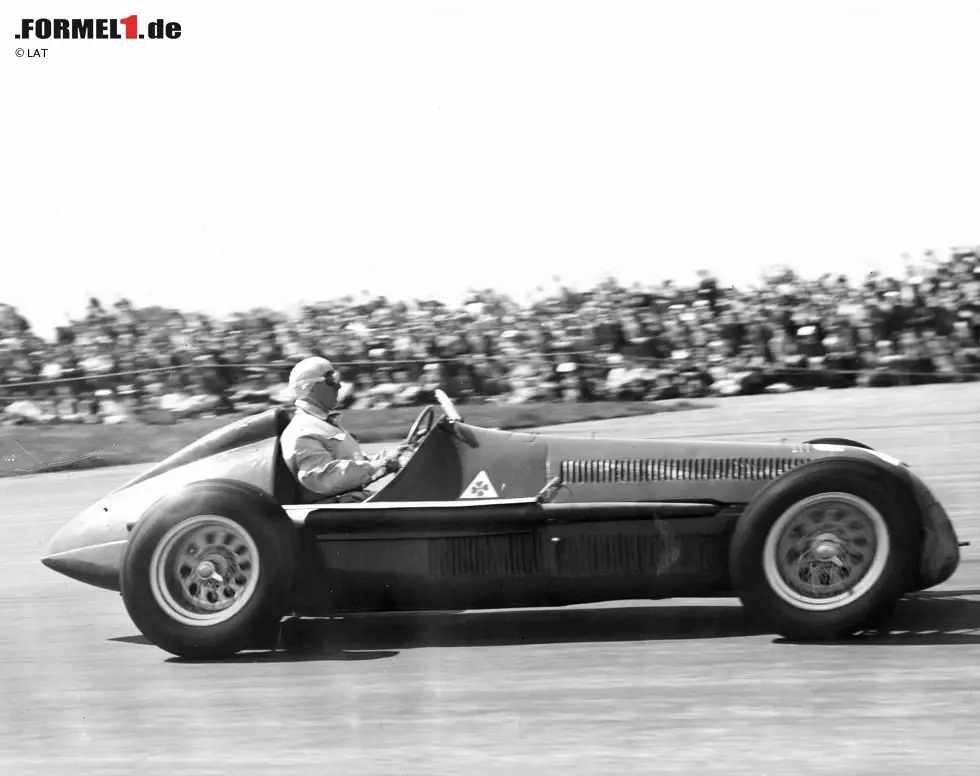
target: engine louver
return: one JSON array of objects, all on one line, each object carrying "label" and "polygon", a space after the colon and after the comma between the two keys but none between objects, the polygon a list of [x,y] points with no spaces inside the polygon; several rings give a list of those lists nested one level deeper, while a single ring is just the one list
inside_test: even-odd
[{"label": "engine louver", "polygon": [[633,482],[735,480],[763,480],[775,478],[794,468],[809,462],[810,458],[762,457],[720,459],[577,460],[561,462],[562,479],[566,484]]}]

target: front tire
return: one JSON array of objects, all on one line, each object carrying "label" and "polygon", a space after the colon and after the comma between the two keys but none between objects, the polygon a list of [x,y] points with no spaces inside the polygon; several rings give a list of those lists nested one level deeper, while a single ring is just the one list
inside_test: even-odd
[{"label": "front tire", "polygon": [[747,611],[785,637],[798,640],[821,640],[842,638],[880,623],[900,596],[909,590],[918,547],[917,514],[903,486],[874,466],[857,461],[835,459],[815,462],[793,471],[764,488],[739,520],[730,545],[730,567],[733,584]]},{"label": "front tire", "polygon": [[283,613],[283,601],[291,585],[294,565],[293,528],[284,514],[267,500],[227,483],[203,483],[185,489],[156,503],[141,519],[131,534],[121,572],[121,589],[126,609],[139,630],[155,645],[178,656],[195,659],[224,658],[267,638]]}]

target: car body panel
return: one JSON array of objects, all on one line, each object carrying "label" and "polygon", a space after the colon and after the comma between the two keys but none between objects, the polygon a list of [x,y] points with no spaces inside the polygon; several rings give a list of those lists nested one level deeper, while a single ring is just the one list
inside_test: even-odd
[{"label": "car body panel", "polygon": [[151,505],[164,496],[187,484],[218,477],[234,479],[251,485],[271,495],[274,490],[274,475],[277,440],[273,437],[230,449],[165,470],[152,477],[140,476],[91,505],[58,531],[48,544],[43,561],[47,566],[79,581],[115,591],[119,590],[118,571],[121,567],[129,532]]},{"label": "car body panel", "polygon": [[[251,460],[250,455],[253,451],[271,451],[270,440],[275,441],[281,434],[288,419],[278,410],[271,410],[240,419],[209,433],[160,462],[152,466],[119,488],[116,492],[133,488],[141,483],[167,475],[175,476],[181,481],[186,475],[172,475],[178,469],[189,468],[193,476],[202,477],[210,476],[203,467],[211,467],[219,473],[213,476],[226,476],[221,473],[227,469],[230,474],[242,476],[244,480],[271,492],[273,485],[270,466],[272,460],[269,456],[263,460]],[[249,458],[246,467],[256,466],[258,470],[250,474],[242,471],[240,457]]]},{"label": "car body panel", "polygon": [[459,423],[452,426],[437,425],[401,471],[372,498],[371,502],[454,501],[461,498],[467,489],[482,472],[488,477],[494,490],[483,495],[507,499],[533,497],[544,487],[548,474],[548,439],[532,434],[490,430]]},{"label": "car body panel", "polygon": [[561,605],[621,598],[664,598],[683,590],[685,595],[715,594],[728,590],[727,545],[737,514],[729,511],[700,517],[660,518],[652,507],[646,515],[624,520],[553,522],[547,519],[488,528],[491,521],[474,517],[479,528],[438,527],[409,531],[352,532],[325,522],[309,526],[315,549],[302,598],[293,603],[302,612],[465,608],[469,609]]}]

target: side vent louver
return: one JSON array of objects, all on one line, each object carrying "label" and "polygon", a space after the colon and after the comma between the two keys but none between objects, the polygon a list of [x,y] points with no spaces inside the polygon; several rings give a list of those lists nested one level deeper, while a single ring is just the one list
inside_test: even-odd
[{"label": "side vent louver", "polygon": [[480,536],[436,539],[430,540],[429,561],[429,573],[435,577],[448,578],[495,576],[518,577],[535,576],[543,572],[540,540],[534,533],[500,536]]}]

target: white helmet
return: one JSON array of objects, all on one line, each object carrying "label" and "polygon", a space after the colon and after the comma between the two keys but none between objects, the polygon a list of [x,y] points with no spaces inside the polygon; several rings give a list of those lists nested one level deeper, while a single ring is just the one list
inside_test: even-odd
[{"label": "white helmet", "polygon": [[307,398],[315,385],[325,376],[334,372],[334,365],[328,360],[321,357],[308,357],[295,365],[291,371],[288,384],[289,389],[295,400]]}]

